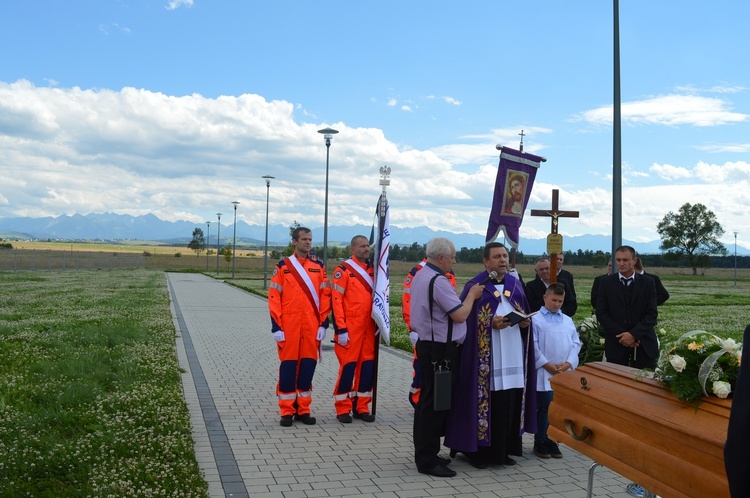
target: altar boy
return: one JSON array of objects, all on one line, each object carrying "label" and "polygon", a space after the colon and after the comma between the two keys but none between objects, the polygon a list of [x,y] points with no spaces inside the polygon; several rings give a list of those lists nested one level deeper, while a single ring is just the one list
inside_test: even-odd
[{"label": "altar boy", "polygon": [[544,304],[536,315],[532,318],[537,374],[537,432],[534,439],[534,454],[541,458],[563,458],[558,445],[547,437],[547,429],[549,425],[548,409],[554,395],[549,380],[552,376],[570,369],[574,369],[578,364],[578,355],[581,348],[580,340],[575,326],[571,318],[560,311],[564,301],[565,291],[563,284],[556,282],[549,285],[543,297]]}]

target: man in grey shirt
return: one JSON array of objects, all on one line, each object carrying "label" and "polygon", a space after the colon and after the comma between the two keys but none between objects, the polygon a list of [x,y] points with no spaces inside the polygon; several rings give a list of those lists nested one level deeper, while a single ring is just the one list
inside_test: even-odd
[{"label": "man in grey shirt", "polygon": [[[415,411],[414,419],[413,438],[415,450],[415,462],[420,473],[441,477],[453,477],[457,473],[447,467],[450,460],[439,457],[440,439],[444,432],[446,411],[435,411],[433,407],[434,399],[434,372],[433,363],[446,359],[455,362],[455,348],[447,343],[449,326],[453,324],[451,342],[463,343],[466,335],[465,321],[470,313],[474,302],[482,293],[484,285],[475,285],[469,292],[462,303],[446,276],[455,261],[456,250],[452,242],[444,238],[436,238],[429,241],[426,247],[427,262],[424,268],[415,275],[411,289],[411,325],[418,335],[417,350],[422,386],[421,395]],[[433,296],[430,303],[429,288],[434,276]]]}]

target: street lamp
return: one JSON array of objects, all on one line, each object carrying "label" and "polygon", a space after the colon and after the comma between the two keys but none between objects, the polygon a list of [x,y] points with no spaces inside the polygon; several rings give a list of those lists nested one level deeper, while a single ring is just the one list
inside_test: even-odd
[{"label": "street lamp", "polygon": [[268,255],[268,228],[269,206],[270,184],[272,179],[276,178],[269,175],[265,175],[261,178],[265,179],[267,188],[266,218],[265,235],[264,260],[264,290],[268,289],[267,288],[267,277]]},{"label": "street lamp", "polygon": [[236,220],[237,206],[241,203],[237,201],[233,201],[232,203],[234,206],[234,232],[233,237],[232,260],[232,279],[236,278],[235,277],[235,266],[236,244]]},{"label": "street lamp", "polygon": [[207,227],[207,231],[206,252],[206,272],[208,272],[209,266],[209,258],[210,236],[210,221],[206,221]]},{"label": "street lamp", "polygon": [[735,263],[734,282],[736,288],[737,285],[737,240],[738,232],[734,230],[735,246],[735,253],[734,257]]},{"label": "street lamp", "polygon": [[326,159],[325,197],[324,218],[323,264],[324,262],[324,268],[327,268],[327,243],[328,221],[328,195],[329,173],[329,155],[332,136],[338,133],[338,131],[329,127],[317,131],[324,135],[325,143],[327,148]]},{"label": "street lamp", "polygon": [[216,266],[216,274],[218,277],[219,271],[219,252],[220,252],[219,248],[220,242],[220,226],[221,228],[220,219],[221,219],[222,213],[217,213],[218,221],[218,226],[217,245]]}]

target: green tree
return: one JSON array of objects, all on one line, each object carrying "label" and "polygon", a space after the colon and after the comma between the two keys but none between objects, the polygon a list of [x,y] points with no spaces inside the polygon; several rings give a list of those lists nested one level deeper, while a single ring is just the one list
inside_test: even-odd
[{"label": "green tree", "polygon": [[226,246],[221,249],[220,254],[222,254],[227,264],[227,268],[229,267],[229,263],[231,263],[233,254],[233,248],[231,243],[228,243]]},{"label": "green tree", "polygon": [[199,256],[201,251],[205,248],[205,241],[203,232],[201,228],[196,228],[193,232],[191,240],[187,247],[192,250],[196,252],[196,256]]},{"label": "green tree", "polygon": [[718,254],[723,255],[727,254],[727,248],[717,239],[724,234],[724,230],[716,218],[715,214],[704,205],[699,203],[693,205],[687,203],[680,207],[678,213],[669,212],[657,226],[657,230],[662,240],[660,249],[668,251],[669,256],[686,258],[692,269],[693,275],[697,275],[697,268],[706,266],[710,263],[709,255]]}]

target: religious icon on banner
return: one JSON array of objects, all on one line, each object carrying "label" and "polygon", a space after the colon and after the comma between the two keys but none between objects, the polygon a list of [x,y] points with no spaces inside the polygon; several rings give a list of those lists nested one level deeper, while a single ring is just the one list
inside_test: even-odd
[{"label": "religious icon on banner", "polygon": [[526,190],[528,182],[528,174],[522,171],[512,169],[508,169],[506,176],[505,189],[505,198],[503,210],[504,215],[519,217],[523,216],[526,194]]}]

